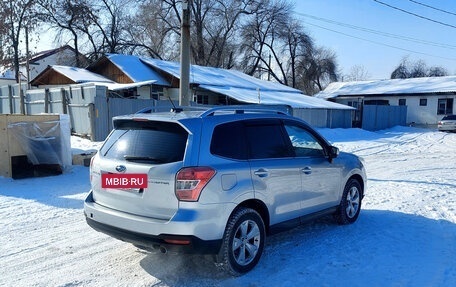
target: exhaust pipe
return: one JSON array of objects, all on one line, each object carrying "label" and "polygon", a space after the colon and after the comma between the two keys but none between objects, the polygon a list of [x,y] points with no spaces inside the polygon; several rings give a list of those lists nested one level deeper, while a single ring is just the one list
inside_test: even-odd
[{"label": "exhaust pipe", "polygon": [[165,247],[161,246],[160,245],[159,250],[162,254],[166,254],[168,251]]}]

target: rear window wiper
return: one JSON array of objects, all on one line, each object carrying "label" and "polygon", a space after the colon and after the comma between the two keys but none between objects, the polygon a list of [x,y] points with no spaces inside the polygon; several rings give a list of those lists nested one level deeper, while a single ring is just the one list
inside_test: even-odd
[{"label": "rear window wiper", "polygon": [[164,160],[162,159],[157,158],[153,157],[143,156],[125,155],[124,154],[123,158],[128,161],[144,161],[160,163],[164,163]]}]

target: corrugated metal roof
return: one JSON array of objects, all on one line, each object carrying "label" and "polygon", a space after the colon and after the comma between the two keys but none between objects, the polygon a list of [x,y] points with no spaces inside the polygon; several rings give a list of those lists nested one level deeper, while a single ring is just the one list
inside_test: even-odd
[{"label": "corrugated metal roof", "polygon": [[228,96],[244,103],[261,104],[269,104],[278,105],[276,104],[288,105],[294,108],[323,109],[337,109],[350,110],[355,108],[344,105],[331,102],[317,98],[305,95],[299,92],[295,92],[271,90],[252,89],[235,87],[223,86],[201,85],[199,87]]},{"label": "corrugated metal roof", "polygon": [[170,84],[158,73],[152,69],[147,65],[141,61],[139,57],[131,55],[111,54],[106,54],[106,56],[109,60],[126,74],[131,79],[135,82],[141,82],[151,80],[155,80],[154,84],[164,86],[170,86]]},{"label": "corrugated metal roof", "polygon": [[[198,87],[231,97],[241,102],[249,103],[274,104],[282,104],[289,105],[294,108],[310,108],[333,109],[354,109],[348,106],[330,102],[305,95],[299,90],[275,82],[267,81],[256,78],[235,70],[230,70],[218,68],[191,65],[190,70],[190,83],[199,85]],[[161,70],[177,78],[180,78],[180,63],[146,58],[140,58],[144,63]]]},{"label": "corrugated metal roof", "polygon": [[[70,79],[76,83],[97,82],[114,83],[114,82],[98,74],[94,73],[82,68],[80,68],[65,66],[54,65],[49,67],[49,69],[55,70],[57,72],[65,76]],[[46,70],[42,72],[44,73],[48,70],[46,68]],[[41,75],[39,75],[35,78],[37,78]]]},{"label": "corrugated metal roof", "polygon": [[96,83],[96,85],[100,86],[104,86],[108,88],[109,90],[113,91],[127,89],[144,86],[153,84],[157,81],[155,80],[148,80],[150,81],[145,81],[133,83],[124,84],[116,83]]},{"label": "corrugated metal roof", "polygon": [[[255,90],[258,88],[263,91],[270,90],[297,93],[302,93],[301,91],[275,82],[267,81],[256,78],[235,70],[230,70],[218,68],[195,65],[191,65],[190,70],[190,83],[194,84],[216,86],[232,87],[247,88]],[[180,78],[180,63],[147,58],[141,58],[141,61],[161,70],[177,78]]]},{"label": "corrugated metal roof", "polygon": [[347,82],[338,82],[332,83],[323,91],[315,95],[315,97],[326,99],[335,98],[339,96],[362,95],[375,95],[380,94],[384,95],[395,94],[414,94],[437,93],[443,93],[456,92],[456,76],[448,76],[444,77],[426,77],[420,78],[400,79],[369,81]]}]

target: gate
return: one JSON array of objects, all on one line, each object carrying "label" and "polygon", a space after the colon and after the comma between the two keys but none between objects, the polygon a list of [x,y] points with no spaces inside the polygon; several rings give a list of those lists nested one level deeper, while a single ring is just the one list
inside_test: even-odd
[{"label": "gate", "polygon": [[362,125],[362,129],[373,131],[386,129],[397,125],[404,126],[406,125],[407,111],[407,106],[398,106],[376,105],[364,105],[363,108]]}]

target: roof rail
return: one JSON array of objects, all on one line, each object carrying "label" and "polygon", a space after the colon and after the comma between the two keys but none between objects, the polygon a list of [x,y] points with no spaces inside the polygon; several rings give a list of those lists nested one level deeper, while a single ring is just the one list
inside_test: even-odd
[{"label": "roof rail", "polygon": [[246,112],[269,113],[274,113],[287,115],[291,115],[291,107],[287,105],[264,105],[260,104],[256,105],[248,104],[250,105],[235,105],[219,106],[211,108],[206,111],[199,116],[201,117],[214,116],[216,112],[223,111],[232,112],[238,114],[242,114]]},{"label": "roof rail", "polygon": [[147,107],[140,110],[134,113],[136,114],[153,113],[153,111],[157,109],[160,110],[165,110],[173,112],[178,113],[185,111],[205,111],[209,108],[205,107],[195,106],[180,106],[172,107],[154,106],[150,106],[152,107]]}]

